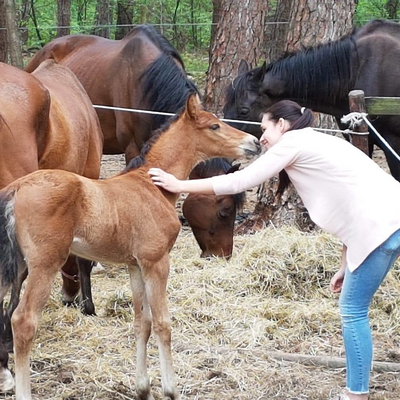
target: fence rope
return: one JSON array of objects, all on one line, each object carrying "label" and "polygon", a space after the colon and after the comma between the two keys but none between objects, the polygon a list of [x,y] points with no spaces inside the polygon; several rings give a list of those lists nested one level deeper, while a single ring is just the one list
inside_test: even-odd
[{"label": "fence rope", "polygon": [[[363,119],[370,128],[377,136],[387,148],[395,157],[400,162],[400,157],[393,149],[389,144],[379,133],[373,126],[368,119],[366,113],[353,112],[346,115],[341,118],[341,122],[344,123],[350,124],[350,129],[342,130],[323,128],[312,128],[315,130],[323,132],[330,132],[344,134],[360,135],[364,135],[369,134],[364,132],[356,132],[352,131],[353,128],[360,125]],[[174,116],[177,114],[172,113],[155,111],[136,109],[109,106],[99,105],[93,105],[94,108],[105,109],[137,113],[156,115],[170,116]],[[235,123],[256,125],[261,126],[261,122],[229,119],[220,118],[221,121],[226,122],[231,122]]]},{"label": "fence rope", "polygon": [[[105,109],[137,113],[149,114],[154,115],[172,116],[176,115],[173,113],[161,112],[155,111],[136,109],[125,108],[109,106],[99,105],[93,105],[94,108]],[[324,132],[328,132],[344,134],[359,134],[348,129],[344,130],[333,129],[323,128],[312,128],[318,131]],[[261,126],[261,122],[241,120],[218,118],[224,122],[231,122],[241,124],[245,124],[256,125]]]}]

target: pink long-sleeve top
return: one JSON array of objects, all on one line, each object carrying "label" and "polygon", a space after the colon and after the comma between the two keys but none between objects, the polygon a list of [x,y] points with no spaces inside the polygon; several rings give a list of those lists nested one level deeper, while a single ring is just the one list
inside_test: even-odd
[{"label": "pink long-sleeve top", "polygon": [[361,151],[343,139],[317,132],[310,128],[285,132],[278,142],[249,166],[232,174],[212,177],[213,189],[217,195],[238,193],[258,185],[278,174],[282,169],[286,171],[308,211],[312,220],[323,229],[339,238],[347,247],[347,267],[353,272],[365,259],[369,254],[400,228],[400,183],[382,169]]}]

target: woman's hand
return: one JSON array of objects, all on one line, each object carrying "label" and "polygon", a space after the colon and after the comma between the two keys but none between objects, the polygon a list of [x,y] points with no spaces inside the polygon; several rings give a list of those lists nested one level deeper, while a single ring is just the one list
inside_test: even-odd
[{"label": "woman's hand", "polygon": [[336,293],[340,293],[342,289],[344,278],[345,273],[345,269],[341,268],[340,270],[335,273],[335,274],[331,279],[330,284],[330,288],[332,292]]},{"label": "woman's hand", "polygon": [[151,178],[155,185],[159,186],[168,191],[174,193],[181,193],[180,185],[181,181],[177,179],[174,175],[168,173],[158,168],[150,168],[148,172]]}]

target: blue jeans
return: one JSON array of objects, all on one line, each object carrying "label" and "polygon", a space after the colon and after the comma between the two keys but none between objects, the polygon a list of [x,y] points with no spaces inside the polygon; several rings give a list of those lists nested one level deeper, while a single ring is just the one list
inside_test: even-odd
[{"label": "blue jeans", "polygon": [[398,230],[370,254],[352,274],[347,268],[346,271],[339,303],[341,315],[343,337],[346,355],[346,389],[353,394],[365,394],[369,392],[369,378],[373,355],[373,348],[371,330],[369,324],[368,311],[371,300],[400,253],[400,230]]}]

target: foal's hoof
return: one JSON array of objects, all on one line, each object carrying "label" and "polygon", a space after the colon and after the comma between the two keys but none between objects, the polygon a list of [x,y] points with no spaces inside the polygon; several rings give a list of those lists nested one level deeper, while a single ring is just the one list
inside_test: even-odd
[{"label": "foal's hoof", "polygon": [[0,370],[0,391],[5,392],[10,390],[15,386],[15,382],[10,371],[4,368]]}]

